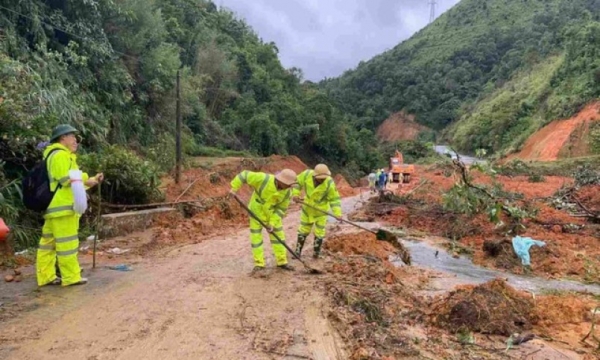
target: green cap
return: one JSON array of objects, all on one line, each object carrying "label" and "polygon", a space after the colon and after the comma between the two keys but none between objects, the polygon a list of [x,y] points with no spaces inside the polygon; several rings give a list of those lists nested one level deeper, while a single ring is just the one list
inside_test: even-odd
[{"label": "green cap", "polygon": [[63,124],[55,127],[52,133],[50,140],[50,142],[55,142],[61,136],[73,133],[79,133],[77,132],[79,131],[72,126],[67,124]]}]

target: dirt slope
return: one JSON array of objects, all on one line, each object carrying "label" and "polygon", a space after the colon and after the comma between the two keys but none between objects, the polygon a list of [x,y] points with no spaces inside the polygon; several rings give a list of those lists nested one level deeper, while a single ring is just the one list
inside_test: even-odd
[{"label": "dirt slope", "polygon": [[532,135],[526,142],[521,151],[516,154],[509,156],[509,159],[517,158],[525,160],[552,161],[561,158],[568,158],[589,155],[589,147],[587,140],[589,129],[591,123],[600,120],[600,103],[596,102],[588,105],[580,112],[571,118],[563,120],[557,120],[552,122]]},{"label": "dirt slope", "polygon": [[428,129],[428,128],[415,122],[414,119],[414,115],[408,115],[402,112],[398,112],[393,114],[381,124],[377,130],[377,135],[382,141],[391,142],[403,140],[414,140],[420,132]]}]

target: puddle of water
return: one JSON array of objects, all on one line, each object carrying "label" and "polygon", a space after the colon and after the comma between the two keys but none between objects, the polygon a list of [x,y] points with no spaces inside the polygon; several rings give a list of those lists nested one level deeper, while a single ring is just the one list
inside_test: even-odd
[{"label": "puddle of water", "polygon": [[[597,295],[600,294],[600,285],[590,285],[568,280],[552,280],[534,277],[521,276],[486,268],[473,264],[469,258],[465,257],[454,258],[444,250],[424,242],[418,242],[402,240],[403,245],[410,250],[413,264],[422,267],[448,274],[455,275],[457,284],[480,284],[498,278],[505,278],[513,287],[535,293],[539,293],[551,290],[568,291],[589,292]],[[360,207],[360,197],[347,198],[342,200],[342,209],[345,216]],[[369,229],[376,229],[379,225],[375,223],[357,223]],[[439,251],[437,258],[434,254]],[[330,219],[331,223],[336,220]]]},{"label": "puddle of water", "polygon": [[[595,294],[600,294],[600,286],[584,284],[578,282],[566,280],[552,280],[534,277],[521,276],[486,268],[473,264],[469,258],[464,257],[454,258],[444,250],[438,248],[423,242],[402,241],[403,245],[407,247],[411,253],[413,264],[441,272],[455,275],[460,282],[466,284],[480,284],[498,278],[506,278],[508,283],[514,287],[519,289],[538,293],[550,290],[568,291],[589,292]],[[437,258],[435,254],[438,249],[439,251]]]}]

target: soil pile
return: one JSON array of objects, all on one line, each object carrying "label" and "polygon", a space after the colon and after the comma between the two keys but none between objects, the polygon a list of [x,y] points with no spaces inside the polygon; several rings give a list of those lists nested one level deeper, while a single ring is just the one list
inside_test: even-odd
[{"label": "soil pile", "polygon": [[298,174],[305,170],[309,168],[306,164],[301,161],[298,157],[294,156],[285,156],[273,155],[268,158],[268,161],[259,169],[262,171],[274,174],[286,168],[294,171]]},{"label": "soil pile", "polygon": [[393,245],[384,241],[378,241],[373,233],[366,232],[356,233],[332,236],[325,242],[324,247],[329,251],[335,253],[340,253],[344,255],[365,255],[374,256],[381,260],[386,260],[395,253],[395,249]]},{"label": "soil pile", "polygon": [[517,291],[508,285],[503,280],[497,279],[482,285],[462,287],[441,298],[432,305],[433,323],[454,332],[467,331],[473,331],[482,333],[508,336],[514,333],[532,329],[532,324],[538,321],[534,308],[534,302],[531,295]]},{"label": "soil pile", "polygon": [[345,197],[352,196],[358,194],[358,193],[360,189],[356,189],[351,186],[341,174],[338,174],[334,176],[334,181],[336,185],[336,187],[341,197]]},{"label": "soil pile", "polygon": [[591,211],[598,213],[600,213],[600,185],[589,185],[581,188],[575,195],[580,202],[587,208]]},{"label": "soil pile", "polygon": [[396,251],[391,244],[377,240],[373,234],[365,233],[340,235],[330,238],[326,244],[326,248],[332,255],[332,261],[327,264],[328,276],[324,285],[325,290],[332,300],[333,307],[329,313],[329,317],[351,349],[351,359],[390,359],[418,355],[419,351],[405,331],[405,325],[416,323],[416,314],[413,310],[420,308],[421,300],[414,295],[416,289],[422,286],[428,281],[427,274],[421,270],[409,267],[397,268],[386,259]]}]

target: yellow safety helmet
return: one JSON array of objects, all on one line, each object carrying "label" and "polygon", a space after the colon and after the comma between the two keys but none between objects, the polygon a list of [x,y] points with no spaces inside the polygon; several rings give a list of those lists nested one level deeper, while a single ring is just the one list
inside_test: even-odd
[{"label": "yellow safety helmet", "polygon": [[275,178],[282,183],[286,185],[290,186],[294,185],[297,181],[297,175],[293,170],[289,169],[284,169],[275,175]]},{"label": "yellow safety helmet", "polygon": [[326,164],[319,164],[315,166],[314,171],[314,177],[317,179],[325,179],[330,176],[331,176],[331,173]]}]

